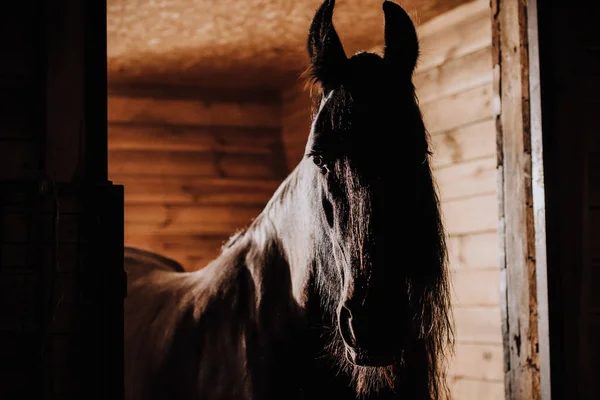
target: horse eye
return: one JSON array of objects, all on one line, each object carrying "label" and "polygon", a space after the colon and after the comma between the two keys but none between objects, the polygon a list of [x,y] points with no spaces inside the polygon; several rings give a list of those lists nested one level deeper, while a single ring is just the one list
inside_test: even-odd
[{"label": "horse eye", "polygon": [[316,166],[321,167],[324,165],[324,161],[322,157],[320,156],[314,156],[313,158],[313,162]]}]

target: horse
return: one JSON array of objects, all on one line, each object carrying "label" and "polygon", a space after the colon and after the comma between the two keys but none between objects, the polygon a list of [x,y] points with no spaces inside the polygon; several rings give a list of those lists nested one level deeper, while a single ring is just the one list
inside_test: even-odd
[{"label": "horse", "polygon": [[454,346],[445,237],[437,189],[430,166],[430,143],[412,80],[420,51],[415,26],[403,7],[387,0],[383,4],[385,45],[381,54],[360,51],[348,58],[332,21],[335,0],[325,0],[316,11],[308,32],[307,48],[310,64],[304,75],[314,102],[304,157],[276,190],[260,214],[225,242],[218,257],[196,272],[184,272],[180,264],[148,251],[126,248],[124,265],[129,278],[125,309],[125,390],[127,400],[201,400],[400,399],[423,400],[447,398],[446,362]]}]

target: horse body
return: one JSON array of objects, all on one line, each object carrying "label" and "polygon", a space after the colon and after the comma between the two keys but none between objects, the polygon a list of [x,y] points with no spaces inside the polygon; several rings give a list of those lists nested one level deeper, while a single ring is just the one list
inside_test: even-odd
[{"label": "horse body", "polygon": [[[320,91],[303,159],[279,187],[260,215],[245,229],[235,234],[223,248],[220,256],[198,272],[186,272],[175,262],[143,251],[126,249],[125,266],[128,276],[128,292],[125,304],[125,383],[127,400],[164,400],[379,399],[439,400],[447,396],[442,362],[452,341],[445,242],[436,190],[429,165],[427,137],[411,81],[418,54],[418,41],[413,23],[400,6],[384,1],[386,47],[383,56],[361,52],[347,59],[331,20],[335,0],[325,0],[315,15],[307,40],[312,76]],[[396,148],[393,135],[402,135],[402,146]]]},{"label": "horse body", "polygon": [[337,374],[323,354],[327,339],[320,328],[322,312],[316,294],[302,293],[300,297],[314,300],[300,305],[294,296],[291,269],[277,233],[269,221],[277,206],[267,208],[249,229],[235,236],[225,247],[221,256],[202,270],[195,272],[182,272],[182,268],[154,254],[126,248],[125,267],[128,274],[128,293],[125,305],[126,400],[174,399],[229,399],[233,400],[284,399],[351,399],[357,397],[350,384],[350,377]]}]

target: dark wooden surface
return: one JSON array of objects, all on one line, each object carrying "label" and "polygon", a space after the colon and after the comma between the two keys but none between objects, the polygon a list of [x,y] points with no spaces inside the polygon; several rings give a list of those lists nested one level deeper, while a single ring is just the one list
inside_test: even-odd
[{"label": "dark wooden surface", "polygon": [[492,0],[492,12],[495,79],[494,85],[498,103],[497,130],[498,168],[499,228],[501,280],[501,303],[505,369],[505,399],[532,400],[541,399],[538,345],[538,313],[535,247],[535,229],[534,222],[531,173],[532,169],[531,158],[529,69],[527,25],[527,0]]},{"label": "dark wooden surface", "polygon": [[598,192],[600,185],[600,165],[598,161],[600,154],[600,119],[598,115],[600,83],[600,38],[596,12],[584,7],[577,7],[556,1],[538,3],[539,15],[543,124],[547,214],[548,270],[549,284],[552,399],[596,399],[600,397],[600,347],[597,342],[600,335],[600,265],[599,261],[600,231]]}]

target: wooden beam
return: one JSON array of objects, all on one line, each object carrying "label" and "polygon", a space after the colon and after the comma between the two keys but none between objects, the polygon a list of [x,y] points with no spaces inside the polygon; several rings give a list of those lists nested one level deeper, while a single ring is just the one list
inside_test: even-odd
[{"label": "wooden beam", "polygon": [[[539,338],[538,321],[539,315],[537,267],[545,267],[536,263],[536,252],[541,250],[536,242],[536,218],[533,209],[538,206],[539,192],[533,199],[532,188],[532,145],[530,107],[531,94],[529,77],[530,67],[528,27],[535,19],[535,15],[528,15],[528,0],[492,0],[492,16],[494,79],[494,109],[497,125],[498,179],[500,261],[502,294],[501,301],[503,339],[505,351],[505,387],[506,399],[531,400],[543,399],[540,378]],[[537,181],[535,185],[537,190],[544,190]],[[533,143],[538,148],[542,143]]]}]

